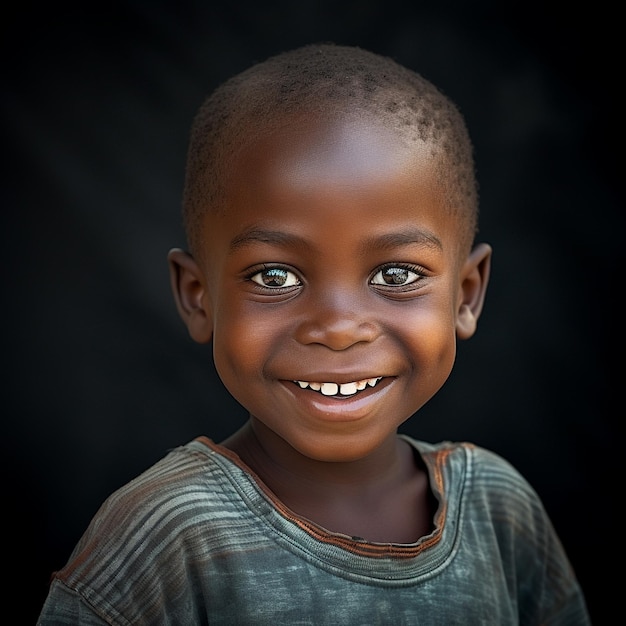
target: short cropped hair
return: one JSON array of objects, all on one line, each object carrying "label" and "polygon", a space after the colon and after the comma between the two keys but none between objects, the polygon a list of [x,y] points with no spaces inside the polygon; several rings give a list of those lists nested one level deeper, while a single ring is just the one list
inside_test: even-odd
[{"label": "short cropped hair", "polygon": [[471,245],[478,226],[478,186],[476,178],[472,143],[463,117],[456,105],[428,80],[392,59],[357,47],[322,43],[307,45],[275,55],[250,67],[218,86],[203,102],[192,123],[183,194],[183,223],[191,253],[198,251],[202,219],[208,211],[220,212],[224,205],[224,184],[230,156],[250,138],[251,129],[271,130],[287,114],[309,112],[319,115],[359,111],[372,114],[400,132],[405,140],[427,142],[437,160],[437,173],[445,193],[447,205],[453,216],[465,222],[462,245]]}]

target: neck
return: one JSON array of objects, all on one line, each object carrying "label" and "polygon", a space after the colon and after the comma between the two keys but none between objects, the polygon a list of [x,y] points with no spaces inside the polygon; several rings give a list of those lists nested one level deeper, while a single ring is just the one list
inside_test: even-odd
[{"label": "neck", "polygon": [[352,492],[363,494],[365,490],[377,489],[397,480],[401,476],[414,470],[413,454],[409,446],[394,434],[372,454],[365,458],[347,462],[329,462],[312,459],[302,454],[256,419],[252,417],[239,431],[221,444],[232,450],[280,497],[291,491],[321,493],[326,497],[333,493],[344,496]]},{"label": "neck", "polygon": [[222,444],[236,453],[263,481],[281,502],[293,511],[327,529],[376,541],[411,543],[432,529],[433,508],[426,471],[416,459],[411,447],[394,433],[373,453],[366,458],[348,462],[333,462],[319,461],[306,457],[256,420],[251,419],[245,426]]}]

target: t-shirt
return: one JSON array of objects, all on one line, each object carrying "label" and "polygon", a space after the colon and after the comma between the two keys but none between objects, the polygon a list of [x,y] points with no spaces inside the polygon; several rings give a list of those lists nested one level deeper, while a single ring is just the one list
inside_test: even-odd
[{"label": "t-shirt", "polygon": [[438,502],[433,531],[413,544],[376,543],[329,531],[294,513],[276,498],[263,482],[233,453],[203,436],[170,451],[159,462],[111,495],[96,514],[63,569],[55,573],[38,625],[190,625],[211,624],[267,626],[450,625],[560,624],[570,626],[590,624],[582,591],[556,533],[534,489],[508,462],[492,452],[468,443],[442,442],[434,445],[401,435],[414,447],[428,469],[431,488]]}]

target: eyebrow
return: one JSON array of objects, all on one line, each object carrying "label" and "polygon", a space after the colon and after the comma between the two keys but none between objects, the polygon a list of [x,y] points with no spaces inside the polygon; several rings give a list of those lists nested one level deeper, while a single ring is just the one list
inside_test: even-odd
[{"label": "eyebrow", "polygon": [[365,251],[373,249],[380,250],[393,249],[399,247],[411,245],[418,245],[431,248],[444,249],[441,240],[435,235],[429,231],[415,227],[416,228],[408,228],[398,232],[394,232],[377,235],[367,239],[364,245]]},{"label": "eyebrow", "polygon": [[252,227],[239,234],[232,239],[229,247],[231,253],[243,247],[259,243],[281,246],[286,246],[309,247],[308,242],[301,237],[280,231]]},{"label": "eyebrow", "polygon": [[[410,245],[418,245],[443,250],[442,241],[431,232],[417,228],[409,228],[398,232],[386,233],[368,238],[364,243],[364,251],[373,250],[385,250]],[[243,247],[260,243],[281,246],[304,247],[310,248],[309,242],[302,237],[281,231],[252,227],[237,235],[231,240],[229,248],[232,253]]]}]

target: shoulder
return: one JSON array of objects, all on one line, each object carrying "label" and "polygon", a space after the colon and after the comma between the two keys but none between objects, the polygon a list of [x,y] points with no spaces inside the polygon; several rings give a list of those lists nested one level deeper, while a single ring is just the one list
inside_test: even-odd
[{"label": "shoulder", "polygon": [[433,474],[441,473],[448,482],[462,481],[464,490],[470,489],[477,496],[500,498],[515,498],[535,500],[538,495],[526,479],[507,459],[495,452],[470,442],[445,441],[433,444],[405,437],[419,452]]},{"label": "shoulder", "polygon": [[541,610],[547,612],[542,616],[536,615],[537,623],[547,621],[544,615],[549,614],[555,623],[588,624],[584,597],[575,573],[556,530],[538,493],[518,470],[508,461],[492,451],[476,446],[470,446],[473,476],[467,496],[467,526],[480,531],[482,545],[488,544],[491,534],[498,547],[498,551],[504,567],[512,573],[508,575],[520,581],[517,589],[520,612],[530,614]]},{"label": "shoulder", "polygon": [[102,504],[75,548],[67,566],[56,575],[66,580],[83,577],[85,563],[98,563],[98,567],[109,567],[116,563],[123,564],[124,568],[138,567],[149,568],[179,549],[189,549],[195,545],[189,536],[200,528],[225,529],[234,516],[244,509],[237,497],[233,482],[237,479],[229,474],[228,462],[214,453],[211,447],[201,440],[172,449],[161,459],[145,471],[110,495]]},{"label": "shoulder", "polygon": [[458,509],[451,507],[460,520],[465,538],[472,536],[480,545],[497,544],[499,555],[520,570],[528,572],[544,568],[548,571],[566,573],[565,577],[572,577],[573,573],[558,536],[540,497],[528,481],[510,462],[494,451],[466,442],[444,442],[431,447],[432,453],[442,457],[443,492],[447,495],[458,493]]},{"label": "shoulder", "polygon": [[171,449],[165,456],[142,473],[114,492],[105,500],[96,516],[101,522],[106,519],[113,524],[123,524],[128,518],[155,512],[162,508],[169,509],[180,507],[186,500],[193,499],[197,492],[215,488],[222,482],[220,468],[215,462],[210,448],[197,439],[187,444]]},{"label": "shoulder", "polygon": [[473,444],[465,443],[463,445],[467,452],[469,459],[472,478],[474,488],[480,492],[492,493],[503,497],[535,500],[537,497],[537,493],[528,481],[512,463],[496,452]]},{"label": "shoulder", "polygon": [[541,527],[550,527],[546,512],[537,492],[525,477],[505,458],[493,451],[472,444],[464,444],[470,459],[469,468],[469,485],[468,496],[472,501],[482,503],[489,508],[495,519],[500,519],[518,527],[525,526],[530,533],[536,531]]},{"label": "shoulder", "polygon": [[468,442],[443,442],[435,444],[413,441],[429,469],[434,490],[439,493],[445,518],[444,524],[451,532],[456,533],[458,552],[457,563],[465,558],[475,570],[478,561],[484,560],[489,569],[497,563],[514,589],[520,614],[525,614],[532,623],[549,623],[588,624],[588,619],[583,595],[566,553],[538,494],[521,473],[507,460],[495,452]]},{"label": "shoulder", "polygon": [[558,542],[550,520],[538,493],[528,481],[507,459],[495,452],[469,442],[445,442],[431,444],[412,440],[429,468],[434,489],[440,491],[449,505],[459,504],[451,507],[468,523],[486,525],[499,534],[508,534],[519,541],[529,540],[540,544]]},{"label": "shoulder", "polygon": [[151,596],[149,590],[159,588],[164,596],[177,595],[182,585],[191,596],[197,591],[194,586],[203,577],[199,570],[218,546],[224,546],[235,540],[238,527],[247,528],[250,515],[238,494],[237,481],[243,482],[240,470],[225,457],[216,453],[213,444],[208,440],[199,439],[173,449],[152,466],[109,496],[96,513],[74,549],[67,564],[53,576],[53,587],[57,596],[65,589],[71,593],[71,606],[85,602],[99,615],[117,619],[119,615],[161,610],[160,601]]}]

